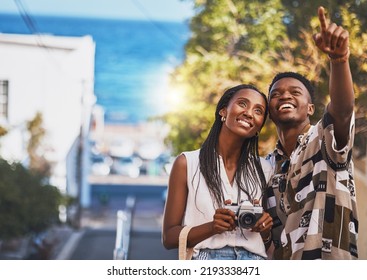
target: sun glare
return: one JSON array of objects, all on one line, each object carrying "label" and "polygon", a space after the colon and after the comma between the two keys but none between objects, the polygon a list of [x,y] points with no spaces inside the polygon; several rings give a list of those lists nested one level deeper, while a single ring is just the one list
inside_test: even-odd
[{"label": "sun glare", "polygon": [[170,87],[168,90],[167,105],[169,111],[173,111],[177,110],[181,107],[182,107],[184,100],[184,89],[181,87],[176,87],[178,86],[174,87]]}]

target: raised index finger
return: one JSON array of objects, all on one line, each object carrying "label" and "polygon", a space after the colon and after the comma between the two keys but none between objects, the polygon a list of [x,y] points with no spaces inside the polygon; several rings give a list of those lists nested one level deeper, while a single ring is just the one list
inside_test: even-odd
[{"label": "raised index finger", "polygon": [[319,7],[318,11],[318,15],[321,27],[321,31],[326,31],[327,27],[325,12],[324,8],[323,7]]}]

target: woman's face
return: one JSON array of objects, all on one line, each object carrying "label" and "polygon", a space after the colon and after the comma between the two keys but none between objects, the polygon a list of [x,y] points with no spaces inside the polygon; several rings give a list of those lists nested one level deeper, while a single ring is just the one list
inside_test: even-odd
[{"label": "woman's face", "polygon": [[254,136],[257,132],[260,132],[262,126],[265,118],[266,108],[266,101],[261,94],[256,91],[252,89],[242,89],[235,93],[232,98],[229,102],[227,107],[223,108],[220,112],[221,116],[225,116],[226,119],[223,125],[227,127],[232,132],[246,138],[250,138]]}]

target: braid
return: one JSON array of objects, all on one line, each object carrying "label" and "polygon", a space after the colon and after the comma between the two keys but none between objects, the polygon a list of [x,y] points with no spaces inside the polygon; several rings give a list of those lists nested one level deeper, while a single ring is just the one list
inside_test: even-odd
[{"label": "braid", "polygon": [[209,188],[210,192],[218,206],[223,204],[223,191],[221,185],[221,180],[219,162],[219,158],[216,149],[218,142],[220,129],[223,123],[215,121],[211,129],[207,138],[203,144],[201,148],[199,156],[200,168],[201,173],[202,173]]},{"label": "braid", "polygon": [[262,194],[264,193],[266,185],[266,181],[262,168],[258,151],[258,136],[255,136],[245,141],[242,147],[238,165],[235,177],[238,186],[240,190],[247,194],[247,199],[251,201],[256,193],[256,187],[254,186],[260,185]]},{"label": "braid", "polygon": [[[218,103],[215,114],[215,119],[207,137],[201,148],[199,156],[200,171],[204,178],[211,194],[214,202],[218,206],[222,206],[224,202],[224,197],[220,172],[220,167],[219,156],[216,150],[218,143],[219,135],[223,124],[219,113],[221,109],[227,106],[232,97],[241,89],[251,89],[255,90],[261,94],[267,104],[267,97],[255,87],[251,85],[247,85],[243,84],[226,90]],[[247,194],[248,199],[252,199],[256,190],[255,186],[260,185],[263,193],[266,185],[265,178],[262,169],[258,152],[258,136],[253,137],[245,140],[242,146],[235,177],[240,193],[241,190]],[[267,115],[267,106],[263,124],[265,123]]]}]

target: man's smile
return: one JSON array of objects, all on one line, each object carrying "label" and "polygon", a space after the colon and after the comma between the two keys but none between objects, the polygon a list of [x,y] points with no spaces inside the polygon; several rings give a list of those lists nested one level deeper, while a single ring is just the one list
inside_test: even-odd
[{"label": "man's smile", "polygon": [[296,108],[296,106],[291,103],[284,103],[280,105],[277,110],[280,111],[291,110]]}]

